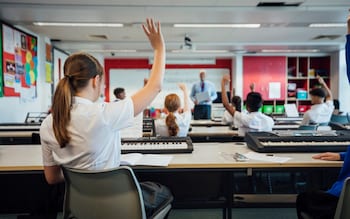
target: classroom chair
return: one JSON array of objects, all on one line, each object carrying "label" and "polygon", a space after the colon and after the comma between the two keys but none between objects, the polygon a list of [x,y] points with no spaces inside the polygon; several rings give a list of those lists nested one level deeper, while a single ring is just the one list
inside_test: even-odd
[{"label": "classroom chair", "polygon": [[317,125],[300,125],[298,128],[298,130],[316,130],[317,129]]},{"label": "classroom chair", "polygon": [[349,123],[348,116],[346,115],[338,115],[332,114],[330,121],[333,122],[339,123],[342,124],[347,124]]},{"label": "classroom chair", "polygon": [[[66,189],[63,210],[63,219],[69,219],[73,218],[80,219],[119,219],[117,218],[124,219],[128,218],[139,219],[146,219],[146,215],[143,200],[142,193],[138,182],[131,168],[126,166],[121,166],[116,168],[107,170],[97,171],[81,170],[62,167],[62,169],[65,179]],[[154,219],[160,219],[165,217],[171,209],[171,204],[169,204],[154,214],[151,218]]]},{"label": "classroom chair", "polygon": [[346,219],[350,218],[350,210],[349,206],[350,202],[350,177],[348,177],[344,182],[344,184],[342,190],[337,206],[334,219]]}]

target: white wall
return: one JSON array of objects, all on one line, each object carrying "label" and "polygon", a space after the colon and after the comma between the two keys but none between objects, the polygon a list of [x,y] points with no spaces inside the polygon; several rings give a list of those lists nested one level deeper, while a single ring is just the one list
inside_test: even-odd
[{"label": "white wall", "polygon": [[[332,84],[332,91],[334,87],[335,88],[338,88],[338,92],[339,96],[338,97],[340,104],[340,111],[345,112],[350,112],[350,88],[349,81],[347,77],[346,62],[345,53],[345,49],[341,49],[338,54],[337,52],[338,59],[333,59],[335,60],[339,60],[337,68],[337,69],[334,70],[339,72],[332,72],[332,75],[337,75],[339,79],[338,81],[334,80],[339,83],[335,85]],[[333,81],[333,78],[331,78],[331,81]]]},{"label": "white wall", "polygon": [[[181,97],[184,95],[178,87],[177,83],[185,83],[190,93],[193,84],[199,81],[199,73],[200,69],[166,69],[162,91],[158,94],[156,98],[150,105],[152,107],[159,108],[163,108],[164,99],[167,95],[171,93],[175,93]],[[149,69],[110,69],[110,89],[109,93],[111,98],[110,99],[112,102],[115,98],[113,92],[114,88],[119,87],[125,88],[127,96],[130,96],[143,87],[143,79],[149,77]],[[215,86],[217,91],[220,91],[220,86],[222,75],[230,73],[228,69],[211,69],[206,69],[206,79],[212,82]]]},{"label": "white wall", "polygon": [[[21,101],[19,97],[0,97],[0,123],[18,123],[24,122],[27,114],[27,112],[46,112],[49,108],[51,104],[51,84],[46,82],[45,81],[45,53],[46,49],[45,46],[45,42],[48,42],[49,40],[43,36],[39,36],[33,33],[30,34],[38,37],[38,67],[37,90],[37,98],[30,102],[25,102]],[[30,32],[26,30],[24,32]]]}]

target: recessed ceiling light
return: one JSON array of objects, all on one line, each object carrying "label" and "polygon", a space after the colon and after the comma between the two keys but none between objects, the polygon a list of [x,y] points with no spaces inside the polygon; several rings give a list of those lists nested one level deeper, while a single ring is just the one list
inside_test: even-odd
[{"label": "recessed ceiling light", "polygon": [[227,50],[171,50],[172,53],[185,53],[189,52],[196,53],[227,53],[231,51]]},{"label": "recessed ceiling light", "polygon": [[347,26],[346,23],[313,23],[308,25],[310,26],[308,27],[345,27]]},{"label": "recessed ceiling light", "polygon": [[262,25],[260,24],[175,24],[172,26],[176,27],[193,28],[258,28]]},{"label": "recessed ceiling light", "polygon": [[39,26],[64,26],[77,27],[75,26],[84,27],[123,27],[123,24],[119,23],[81,23],[63,22],[33,22],[34,25]]},{"label": "recessed ceiling light", "polygon": [[281,50],[277,49],[264,49],[262,50],[261,51],[261,52],[266,53],[313,53],[321,51],[318,49],[279,49]]}]

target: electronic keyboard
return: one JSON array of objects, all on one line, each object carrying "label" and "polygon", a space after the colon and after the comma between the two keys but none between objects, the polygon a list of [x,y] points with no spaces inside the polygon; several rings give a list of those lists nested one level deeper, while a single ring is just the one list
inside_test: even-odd
[{"label": "electronic keyboard", "polygon": [[246,133],[245,138],[248,147],[253,150],[257,152],[325,152],[344,152],[350,144],[350,131],[348,130],[317,131],[301,130],[294,131],[283,131],[261,132],[250,132]]},{"label": "electronic keyboard", "polygon": [[192,153],[193,147],[192,141],[190,137],[145,137],[141,138],[122,138],[121,143],[121,149],[122,153],[147,153],[162,154],[167,153],[165,154],[180,153]]}]

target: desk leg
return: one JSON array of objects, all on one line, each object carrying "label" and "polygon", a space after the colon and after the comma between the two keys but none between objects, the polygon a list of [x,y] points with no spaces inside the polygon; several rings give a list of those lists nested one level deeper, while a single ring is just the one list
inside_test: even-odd
[{"label": "desk leg", "polygon": [[226,199],[227,199],[226,214],[225,216],[224,214],[224,218],[231,219],[232,219],[232,215],[233,199],[233,173],[231,171],[227,171],[226,173],[227,181],[226,179],[227,184]]}]

